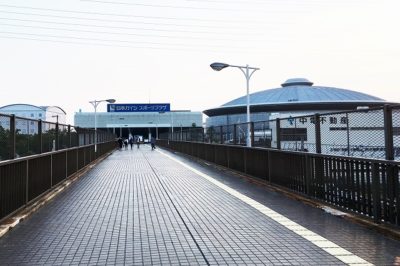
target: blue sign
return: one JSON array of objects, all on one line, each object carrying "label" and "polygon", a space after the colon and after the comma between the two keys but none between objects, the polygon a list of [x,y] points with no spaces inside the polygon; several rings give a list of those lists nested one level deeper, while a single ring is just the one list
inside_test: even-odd
[{"label": "blue sign", "polygon": [[159,104],[108,104],[107,107],[107,112],[169,112],[170,110],[170,104],[168,103],[163,103]]}]

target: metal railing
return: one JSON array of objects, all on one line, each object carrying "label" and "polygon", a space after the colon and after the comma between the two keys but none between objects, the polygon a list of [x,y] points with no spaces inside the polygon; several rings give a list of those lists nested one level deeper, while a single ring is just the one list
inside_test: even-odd
[{"label": "metal railing", "polygon": [[114,139],[111,141],[105,141],[98,144],[96,153],[94,150],[94,145],[92,144],[76,147],[64,149],[58,151],[42,153],[42,154],[23,157],[11,160],[0,161],[0,221],[31,202],[48,191],[53,187],[82,169],[89,164],[106,153],[112,151],[117,146]]},{"label": "metal railing", "polygon": [[250,136],[252,147],[274,148],[279,150],[306,151],[315,153],[392,160],[400,160],[400,105],[387,105],[382,107],[343,112],[327,113],[293,117],[278,118],[265,121],[211,127],[204,129],[198,128],[170,133],[160,134],[160,139],[237,145],[246,145],[247,129],[250,126]]},{"label": "metal railing", "polygon": [[[0,161],[12,159],[53,151],[93,144],[95,136],[93,129],[87,129],[56,123],[13,116],[15,115],[0,114]],[[115,140],[115,135],[110,132],[97,130],[97,143],[108,141]]]},{"label": "metal railing", "polygon": [[98,151],[94,151],[94,130],[79,128],[73,126],[19,117],[12,115],[0,114],[0,221],[36,199],[64,180],[82,169],[90,163],[116,147],[115,136],[111,132],[97,131]]},{"label": "metal railing", "polygon": [[167,140],[158,140],[158,145],[192,156],[256,177],[273,184],[281,186],[306,196],[326,202],[349,211],[371,218],[376,223],[387,223],[400,226],[400,178],[399,174],[400,162],[389,160],[378,160],[355,157],[327,155],[300,151],[285,151],[267,148],[249,148],[243,146]]}]

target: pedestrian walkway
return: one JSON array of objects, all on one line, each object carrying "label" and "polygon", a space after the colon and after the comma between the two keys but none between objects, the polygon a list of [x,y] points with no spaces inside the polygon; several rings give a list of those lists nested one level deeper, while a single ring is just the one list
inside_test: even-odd
[{"label": "pedestrian walkway", "polygon": [[116,151],[53,200],[0,239],[0,265],[80,265],[84,264],[99,265],[314,265],[394,265],[400,254],[400,242],[383,236],[375,232],[264,188],[255,186],[231,173],[191,161],[164,150],[151,150],[150,146],[142,145],[139,149]]}]

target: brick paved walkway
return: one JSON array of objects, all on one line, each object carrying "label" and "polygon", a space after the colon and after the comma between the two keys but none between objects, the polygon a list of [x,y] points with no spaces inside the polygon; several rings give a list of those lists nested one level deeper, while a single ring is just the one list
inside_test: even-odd
[{"label": "brick paved walkway", "polygon": [[[345,260],[341,259],[344,251],[348,252],[349,263],[353,262],[362,265],[363,260],[379,265],[392,265],[400,253],[400,243],[296,201],[291,200],[281,195],[250,184],[227,173],[177,157],[165,151],[152,151],[145,145],[138,149],[117,151],[93,169],[84,177],[10,232],[0,239],[0,265],[14,264],[39,265],[81,264],[102,265],[215,265],[219,264],[226,265],[343,265]],[[229,186],[264,205],[250,206],[251,199],[242,199],[223,185],[217,185],[198,172],[189,169],[168,156],[174,157],[221,183]],[[284,214],[288,219],[273,212]],[[325,241],[321,236],[331,241]]]}]

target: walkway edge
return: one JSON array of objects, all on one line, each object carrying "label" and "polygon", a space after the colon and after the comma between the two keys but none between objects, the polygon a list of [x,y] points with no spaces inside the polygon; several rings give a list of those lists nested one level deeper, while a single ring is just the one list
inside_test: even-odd
[{"label": "walkway edge", "polygon": [[346,210],[322,201],[305,196],[274,184],[269,183],[256,177],[240,172],[234,170],[202,159],[166,148],[164,149],[176,155],[189,158],[195,162],[209,166],[221,171],[229,172],[240,178],[247,180],[249,182],[284,195],[289,198],[296,200],[308,205],[322,210],[326,212],[330,212],[329,209],[333,210],[338,213],[343,213],[338,215],[332,214],[338,217],[363,226],[368,229],[373,230],[382,234],[395,240],[400,240],[400,230],[389,225],[383,224],[377,224],[367,218]]},{"label": "walkway edge", "polygon": [[0,238],[4,236],[8,232],[25,219],[34,213],[49,202],[60,193],[69,186],[73,183],[78,180],[95,166],[113,153],[113,151],[111,151],[102,156],[86,166],[62,182],[40,196],[35,200],[13,214],[0,223]]},{"label": "walkway edge", "polygon": [[308,229],[293,221],[289,218],[271,209],[265,205],[251,198],[231,187],[206,174],[184,162],[165,153],[158,151],[160,153],[174,161],[180,164],[187,169],[202,177],[226,192],[257,210],[268,218],[273,220],[284,227],[323,250],[337,259],[348,265],[374,265],[369,262],[349,251],[343,248],[309,229]]}]

